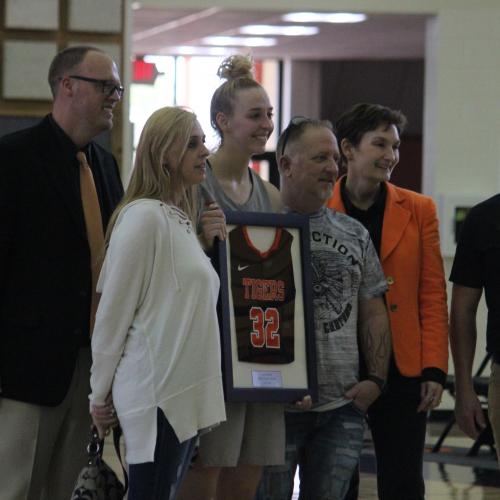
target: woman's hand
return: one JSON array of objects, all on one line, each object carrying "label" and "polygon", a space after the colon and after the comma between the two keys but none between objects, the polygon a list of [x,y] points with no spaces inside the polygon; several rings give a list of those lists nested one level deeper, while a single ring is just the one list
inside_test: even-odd
[{"label": "woman's hand", "polygon": [[421,384],[421,400],[417,412],[427,411],[431,410],[435,408],[440,404],[443,390],[443,386],[437,382],[431,381],[426,381]]},{"label": "woman's hand", "polygon": [[109,429],[117,426],[119,422],[113,403],[109,395],[106,402],[104,405],[96,405],[91,403],[90,408],[90,412],[93,422],[97,429],[101,439],[104,439],[107,434],[109,434]]},{"label": "woman's hand", "polygon": [[199,235],[203,248],[208,249],[212,248],[215,238],[217,237],[221,240],[225,240],[227,236],[225,217],[224,213],[215,202],[210,202],[202,212],[200,218],[201,234]]}]

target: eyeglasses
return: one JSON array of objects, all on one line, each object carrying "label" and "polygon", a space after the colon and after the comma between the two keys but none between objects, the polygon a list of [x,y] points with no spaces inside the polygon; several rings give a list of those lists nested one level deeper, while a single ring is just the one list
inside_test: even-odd
[{"label": "eyeglasses", "polygon": [[288,125],[284,131],[283,136],[281,155],[283,155],[287,144],[293,131],[299,129],[306,123],[310,123],[312,120],[306,117],[302,116],[294,116],[290,121]]},{"label": "eyeglasses", "polygon": [[120,85],[116,85],[113,81],[97,79],[76,75],[69,75],[69,78],[71,78],[96,84],[100,84],[102,92],[104,93],[106,97],[110,97],[114,92],[118,93],[120,99],[122,98],[124,91],[124,87]]}]

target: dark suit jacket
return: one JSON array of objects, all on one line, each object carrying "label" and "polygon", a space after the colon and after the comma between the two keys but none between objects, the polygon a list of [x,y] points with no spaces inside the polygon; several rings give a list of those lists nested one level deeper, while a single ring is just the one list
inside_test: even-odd
[{"label": "dark suit jacket", "polygon": [[[0,138],[0,383],[2,396],[35,404],[55,406],[61,403],[69,388],[82,338],[88,337],[91,289],[90,252],[86,236],[82,205],[77,189],[68,189],[72,182],[69,177],[71,168],[78,168],[76,158],[63,157],[53,126],[47,117],[35,126]],[[93,168],[99,176],[102,193],[101,211],[105,227],[114,208],[121,198],[123,191],[116,162],[111,154],[93,143],[92,148],[94,159]]]}]

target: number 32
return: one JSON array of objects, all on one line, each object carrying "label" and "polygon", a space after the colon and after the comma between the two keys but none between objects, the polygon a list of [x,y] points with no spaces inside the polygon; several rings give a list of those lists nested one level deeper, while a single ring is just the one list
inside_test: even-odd
[{"label": "number 32", "polygon": [[273,307],[267,308],[264,311],[261,307],[255,306],[249,310],[249,317],[252,322],[251,341],[252,346],[258,348],[263,348],[280,349],[280,333],[279,335],[280,322],[279,313],[277,309]]}]

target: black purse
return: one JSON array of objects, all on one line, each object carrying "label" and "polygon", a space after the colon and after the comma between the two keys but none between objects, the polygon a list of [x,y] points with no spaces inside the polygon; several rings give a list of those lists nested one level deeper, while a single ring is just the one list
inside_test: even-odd
[{"label": "black purse", "polygon": [[124,473],[125,485],[122,484],[115,473],[105,462],[102,457],[104,441],[99,438],[98,432],[96,427],[92,426],[90,435],[89,444],[87,445],[88,461],[87,465],[82,469],[76,481],[71,500],[122,500],[124,497],[128,488],[128,477],[122,462],[119,446],[121,431],[119,427],[113,429],[113,436],[114,446]]}]

